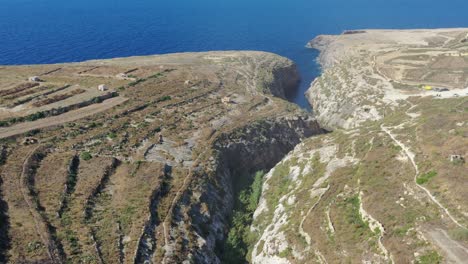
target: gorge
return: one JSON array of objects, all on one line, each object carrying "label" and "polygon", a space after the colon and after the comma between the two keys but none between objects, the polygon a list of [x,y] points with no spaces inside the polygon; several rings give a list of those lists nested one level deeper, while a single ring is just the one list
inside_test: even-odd
[{"label": "gorge", "polygon": [[[467,29],[440,29],[436,30],[358,30],[334,36],[318,36],[308,45],[320,51],[319,61],[323,70],[305,95],[313,107],[311,113],[286,100],[287,92],[297,88],[299,78],[297,68],[291,60],[266,52],[242,51],[185,53],[42,65],[6,66],[0,68],[1,90],[0,128],[1,148],[1,209],[2,237],[0,245],[0,262],[167,263],[238,263],[245,260],[254,263],[335,263],[345,260],[354,263],[433,263],[440,261],[456,263],[467,258],[467,166],[464,161],[468,147],[467,98]],[[243,236],[248,231],[248,239],[238,252],[226,246],[236,235]],[[244,215],[248,217],[240,234],[232,233],[233,220]],[[232,252],[246,254],[235,261],[225,258]],[[27,79],[38,75],[39,82]]]}]

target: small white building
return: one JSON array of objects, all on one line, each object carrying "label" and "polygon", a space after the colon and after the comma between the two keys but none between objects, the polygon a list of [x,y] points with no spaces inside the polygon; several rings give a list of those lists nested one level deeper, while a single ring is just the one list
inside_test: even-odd
[{"label": "small white building", "polygon": [[465,161],[463,156],[461,155],[452,154],[451,156],[450,154],[450,161],[453,162],[459,162],[464,163],[464,161]]},{"label": "small white building", "polygon": [[98,90],[100,91],[104,91],[108,90],[107,86],[103,84],[101,84],[98,86]]},{"label": "small white building", "polygon": [[39,77],[37,76],[32,76],[28,78],[29,81],[34,82],[40,82],[41,81]]}]

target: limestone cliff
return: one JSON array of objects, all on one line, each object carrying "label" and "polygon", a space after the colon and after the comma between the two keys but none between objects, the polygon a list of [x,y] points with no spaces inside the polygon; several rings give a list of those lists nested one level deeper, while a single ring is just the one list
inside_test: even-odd
[{"label": "limestone cliff", "polygon": [[368,30],[350,31],[338,36],[318,36],[308,45],[321,51],[319,61],[324,69],[322,75],[314,81],[307,94],[320,125],[334,132],[313,137],[302,142],[269,172],[264,179],[262,195],[251,230],[256,237],[250,258],[252,263],[462,263],[468,258],[468,218],[467,165],[464,161],[468,155],[467,90],[468,83],[466,29],[442,29],[438,30]]},{"label": "limestone cliff", "polygon": [[441,29],[437,30],[409,30],[405,31],[391,30],[363,30],[353,34],[344,34],[337,36],[318,36],[307,45],[321,51],[318,60],[323,69],[322,75],[313,82],[306,95],[313,107],[317,118],[323,127],[332,130],[336,128],[343,128],[348,129],[357,127],[366,120],[381,120],[388,106],[391,112],[397,108],[399,100],[404,100],[410,96],[431,96],[438,94],[436,90],[425,91],[422,86],[453,89],[452,92],[441,94],[449,97],[455,93],[466,93],[468,85],[464,68],[466,63],[463,58],[466,54],[467,48],[463,41],[466,37],[466,30],[460,29]]}]

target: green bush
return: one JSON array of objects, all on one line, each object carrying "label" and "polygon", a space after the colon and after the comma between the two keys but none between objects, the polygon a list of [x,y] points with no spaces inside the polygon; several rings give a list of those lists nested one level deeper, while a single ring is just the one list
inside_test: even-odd
[{"label": "green bush", "polygon": [[44,112],[36,112],[36,113],[26,116],[26,121],[34,121],[45,117],[45,116]]},{"label": "green bush", "polygon": [[356,195],[346,199],[345,201],[349,210],[347,212],[347,216],[349,223],[354,225],[356,228],[360,229],[367,229],[368,227],[368,223],[362,219],[362,217],[359,210],[361,201],[358,195]]},{"label": "green bush", "polygon": [[95,97],[94,99],[93,97],[92,103],[97,104],[102,102],[103,100],[99,97]]},{"label": "green bush", "polygon": [[416,262],[418,264],[438,264],[442,262],[442,257],[435,251],[429,251],[429,252],[419,258]]},{"label": "green bush", "polygon": [[264,172],[260,171],[255,174],[254,179],[252,184],[239,192],[239,193],[231,223],[231,227],[224,246],[222,259],[224,263],[245,263],[249,249],[249,246],[254,243],[255,237],[250,232],[250,226],[253,220],[253,214],[257,207],[261,195]]},{"label": "green bush", "polygon": [[252,184],[250,193],[248,210],[252,211],[252,212],[256,210],[259,201],[261,196],[262,190],[264,171],[260,171],[255,174],[254,181]]},{"label": "green bush", "polygon": [[291,247],[287,247],[286,249],[281,252],[280,252],[278,256],[282,258],[286,258],[292,255],[292,249]]},{"label": "green bush", "polygon": [[82,152],[80,156],[81,158],[82,159],[86,161],[90,160],[92,157],[92,155],[88,152]]},{"label": "green bush", "polygon": [[129,87],[133,87],[139,84],[140,83],[144,82],[145,81],[147,80],[145,79],[138,79],[128,84]]},{"label": "green bush", "polygon": [[426,183],[432,178],[438,175],[436,171],[431,171],[426,173],[421,175],[421,176],[416,179],[417,184],[419,184],[421,185]]},{"label": "green bush", "polygon": [[161,102],[171,100],[171,96],[165,95],[167,96],[164,96],[160,97],[158,101]]},{"label": "green bush", "polygon": [[158,74],[155,74],[149,77],[150,78],[158,78],[163,76],[165,74],[161,73],[156,73]]}]

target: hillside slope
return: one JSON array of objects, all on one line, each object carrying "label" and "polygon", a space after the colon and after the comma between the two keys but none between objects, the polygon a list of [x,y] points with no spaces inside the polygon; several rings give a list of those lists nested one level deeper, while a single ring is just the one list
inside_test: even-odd
[{"label": "hillside slope", "polygon": [[200,263],[219,263],[219,253],[214,250],[223,246],[233,205],[233,182],[258,170],[271,168],[302,139],[322,132],[314,118],[294,105],[282,99],[287,90],[296,88],[299,78],[295,65],[289,60],[269,52],[228,52],[191,53],[114,59],[50,65],[8,66],[0,67],[0,133],[1,143],[0,190],[1,214],[0,262],[27,263],[179,263],[185,261]]},{"label": "hillside slope", "polygon": [[251,231],[257,238],[252,248],[252,263],[464,263],[468,257],[468,166],[465,160],[468,155],[468,29],[444,29],[440,30],[372,30],[350,31],[338,36],[319,36],[308,44],[322,52],[319,59],[324,73],[314,81],[307,94],[319,123],[333,132],[308,139],[300,144],[266,175],[260,204],[255,213]]}]

